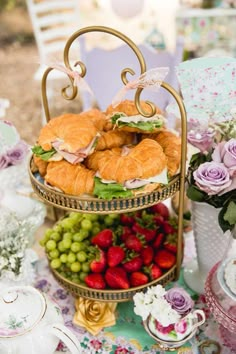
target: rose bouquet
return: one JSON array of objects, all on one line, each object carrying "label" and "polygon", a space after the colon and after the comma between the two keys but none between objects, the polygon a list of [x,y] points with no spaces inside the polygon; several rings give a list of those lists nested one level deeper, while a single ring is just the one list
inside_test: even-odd
[{"label": "rose bouquet", "polygon": [[[205,318],[203,313],[196,310],[192,312],[194,303],[189,294],[182,288],[174,287],[166,291],[161,285],[158,285],[153,287],[148,288],[146,292],[139,292],[135,294],[133,298],[135,306],[134,307],[134,311],[137,315],[141,316],[143,320],[148,322],[148,326],[152,333],[162,340],[171,341],[179,341],[188,336],[200,323],[204,322]],[[203,319],[199,322],[198,314]]]},{"label": "rose bouquet", "polygon": [[189,131],[188,136],[188,142],[199,149],[199,152],[193,155],[190,162],[188,181],[187,195],[191,200],[199,202],[205,202],[217,208],[221,208],[219,215],[219,224],[223,231],[232,230],[236,222],[236,117],[233,109],[231,120],[211,124],[206,130],[194,129]]}]

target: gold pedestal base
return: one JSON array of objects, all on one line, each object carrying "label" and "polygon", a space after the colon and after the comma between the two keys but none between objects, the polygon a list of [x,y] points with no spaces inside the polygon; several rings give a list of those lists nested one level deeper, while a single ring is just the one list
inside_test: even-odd
[{"label": "gold pedestal base", "polygon": [[116,322],[115,311],[117,303],[111,302],[102,302],[84,298],[80,297],[75,300],[75,306],[76,310],[75,314],[73,318],[73,323],[84,328],[93,335],[97,335],[104,327],[109,327],[115,325]]}]

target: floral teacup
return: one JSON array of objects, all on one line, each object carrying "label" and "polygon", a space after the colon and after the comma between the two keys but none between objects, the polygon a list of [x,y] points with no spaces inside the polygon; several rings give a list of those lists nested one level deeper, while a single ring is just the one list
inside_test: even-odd
[{"label": "floral teacup", "polygon": [[205,322],[205,313],[201,310],[196,310],[191,312],[177,322],[170,325],[166,327],[162,326],[154,317],[150,316],[147,321],[147,325],[150,331],[156,336],[160,339],[166,341],[171,342],[182,341],[197,329],[201,325]]}]

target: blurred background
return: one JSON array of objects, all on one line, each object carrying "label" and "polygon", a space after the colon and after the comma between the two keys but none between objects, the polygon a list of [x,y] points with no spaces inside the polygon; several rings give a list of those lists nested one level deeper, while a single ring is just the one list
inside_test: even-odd
[{"label": "blurred background", "polygon": [[[175,57],[177,43],[180,38],[183,44],[181,60],[185,60],[202,56],[236,56],[236,0],[230,0],[134,0],[65,0],[0,0],[0,98],[8,99],[10,104],[5,113],[5,119],[14,123],[22,138],[30,144],[34,144],[43,123],[43,117],[41,99],[41,78],[43,70],[39,73],[40,64],[46,64],[53,58],[62,59],[63,46],[70,34],[83,27],[94,25],[110,26],[122,32],[128,36],[138,45],[144,43],[150,47],[158,54],[168,53]],[[63,100],[55,82],[62,82],[51,79],[51,86],[58,94],[48,100],[54,116],[68,110],[78,112],[83,109],[83,102],[80,95],[74,103]],[[110,51],[122,44],[114,37],[100,33],[86,35],[86,53],[97,47]],[[65,35],[58,34],[63,22],[67,22],[67,29],[61,32]],[[78,59],[82,57],[81,43],[78,43]],[[56,48],[57,54],[53,53],[52,48]],[[57,35],[57,49],[54,42]],[[59,28],[57,22],[60,17],[60,23]],[[94,65],[96,65],[96,57],[94,57]],[[50,51],[46,48],[50,44]]]}]

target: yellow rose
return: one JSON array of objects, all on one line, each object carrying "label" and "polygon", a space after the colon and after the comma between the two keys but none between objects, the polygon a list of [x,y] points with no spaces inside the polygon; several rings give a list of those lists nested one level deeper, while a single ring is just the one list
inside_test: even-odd
[{"label": "yellow rose", "polygon": [[116,303],[101,302],[94,300],[87,299],[80,297],[75,302],[76,312],[73,319],[73,323],[80,326],[85,327],[87,331],[94,335],[98,334],[102,328],[111,326],[116,323],[115,318],[115,309],[117,305]]}]

